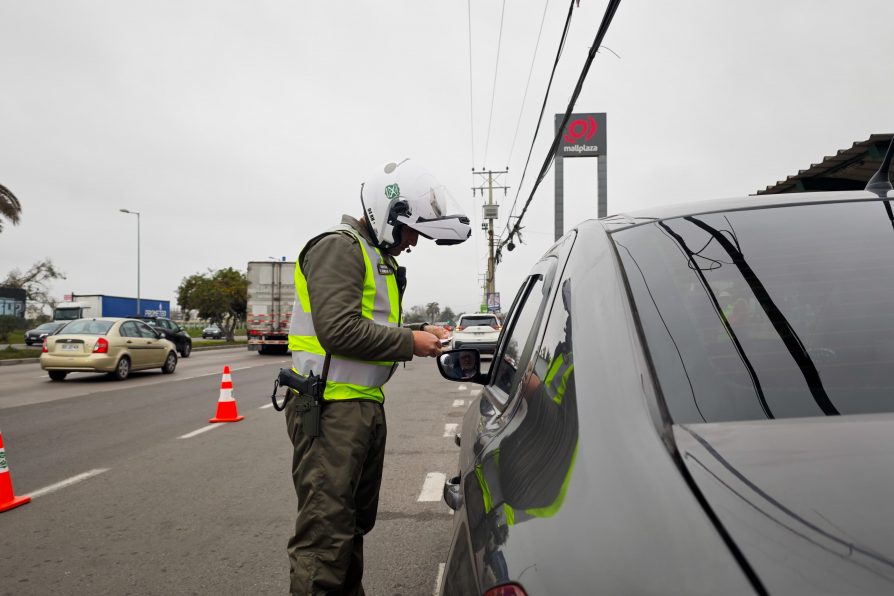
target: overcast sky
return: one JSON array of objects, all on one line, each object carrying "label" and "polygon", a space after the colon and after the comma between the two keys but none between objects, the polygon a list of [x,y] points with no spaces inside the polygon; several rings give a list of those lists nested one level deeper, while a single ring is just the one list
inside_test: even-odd
[{"label": "overcast sky", "polygon": [[[495,95],[493,90],[502,1],[471,0],[471,94],[468,2],[415,0],[365,2],[247,1],[1,0],[0,13],[0,181],[22,200],[22,222],[0,232],[0,276],[49,256],[67,276],[53,291],[136,296],[136,218],[119,212],[121,207],[142,212],[142,298],[174,299],[179,282],[187,275],[284,255],[292,261],[307,239],[338,222],[342,213],[360,215],[359,185],[372,169],[387,161],[414,158],[438,176],[473,218],[473,237],[463,245],[442,248],[426,241],[401,260],[410,275],[405,307],[435,301],[459,311],[477,310],[488,249],[481,226],[481,197],[471,197],[472,168],[510,169],[508,197],[501,199],[501,230],[518,187],[568,6],[567,0],[514,0],[506,2]],[[753,193],[873,134],[894,132],[892,0],[625,1],[617,11],[604,46],[591,69],[575,111],[608,113],[608,208],[609,214],[657,205]],[[564,111],[606,6],[606,1],[579,0],[520,200],[526,197],[551,141],[553,114]],[[506,256],[496,275],[506,308],[525,274],[553,240],[553,178],[547,177],[524,220],[526,244]],[[596,215],[596,162],[592,159],[565,160],[566,227]],[[522,100],[545,5],[546,16],[524,110]]]}]

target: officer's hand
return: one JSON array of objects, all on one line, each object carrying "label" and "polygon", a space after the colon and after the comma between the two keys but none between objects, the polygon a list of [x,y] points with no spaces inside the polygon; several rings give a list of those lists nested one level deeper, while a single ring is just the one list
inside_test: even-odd
[{"label": "officer's hand", "polygon": [[423,330],[430,333],[434,335],[440,339],[448,339],[450,334],[445,328],[441,326],[431,325],[426,325]]},{"label": "officer's hand", "polygon": [[441,353],[441,346],[438,337],[425,331],[413,331],[414,356],[435,357]]}]

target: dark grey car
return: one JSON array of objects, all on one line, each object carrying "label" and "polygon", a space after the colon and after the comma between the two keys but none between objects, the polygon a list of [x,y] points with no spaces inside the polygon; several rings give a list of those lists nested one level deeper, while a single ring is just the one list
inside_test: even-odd
[{"label": "dark grey car", "polygon": [[42,324],[35,328],[27,331],[24,336],[24,340],[27,345],[38,344],[42,343],[47,336],[53,334],[66,324],[69,321],[55,321]]},{"label": "dark grey car", "polygon": [[456,510],[453,539],[440,591],[446,595],[515,594],[878,594],[894,592],[894,216],[894,191],[780,195],[701,203],[583,223],[552,247],[524,282],[507,317],[493,363],[486,375],[460,361],[480,358],[471,350],[448,351],[438,359],[444,377],[485,385],[463,420],[458,474],[445,485],[445,501]]},{"label": "dark grey car", "polygon": [[192,338],[185,330],[172,320],[164,317],[144,316],[136,318],[142,320],[160,334],[164,338],[174,343],[179,353],[182,358],[189,358],[192,350]]}]

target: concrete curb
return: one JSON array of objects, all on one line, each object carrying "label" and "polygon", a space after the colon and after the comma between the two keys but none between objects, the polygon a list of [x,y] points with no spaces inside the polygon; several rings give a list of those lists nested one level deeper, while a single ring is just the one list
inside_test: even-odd
[{"label": "concrete curb", "polygon": [[39,363],[39,358],[26,358],[22,359],[12,359],[0,360],[0,367],[4,366],[8,366],[20,364],[24,364]]},{"label": "concrete curb", "polygon": [[[247,344],[237,344],[235,345],[221,345],[197,347],[193,348],[192,352],[229,349],[239,349],[239,348],[247,350]],[[0,360],[0,367],[23,364],[39,364],[39,358],[24,358],[22,359],[14,359]]]}]

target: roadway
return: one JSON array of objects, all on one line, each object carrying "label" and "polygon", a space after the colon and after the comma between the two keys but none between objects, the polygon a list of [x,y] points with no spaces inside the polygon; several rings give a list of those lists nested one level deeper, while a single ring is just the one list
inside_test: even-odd
[{"label": "roadway", "polygon": [[[241,348],[196,352],[188,359],[181,359],[175,375],[139,371],[122,383],[98,375],[72,374],[63,383],[51,382],[35,364],[0,367],[0,424],[16,495],[32,495],[33,502],[0,514],[0,595],[50,594],[280,594],[288,592],[288,563],[284,548],[293,524],[296,501],[290,477],[291,449],[282,415],[271,408],[269,397],[276,371],[289,362],[285,356],[260,356]],[[365,542],[367,594],[433,594],[447,553],[453,518],[439,496],[445,475],[456,473],[458,451],[451,438],[477,388],[441,380],[433,360],[416,360],[399,369],[387,388],[388,443],[377,525]],[[241,422],[211,425],[207,421],[215,412],[223,365],[230,365]]]}]

